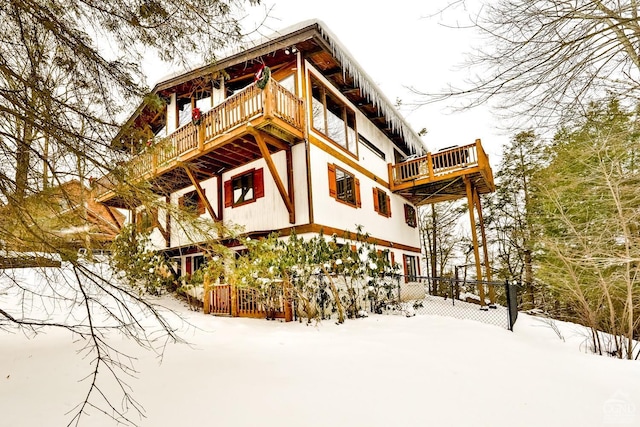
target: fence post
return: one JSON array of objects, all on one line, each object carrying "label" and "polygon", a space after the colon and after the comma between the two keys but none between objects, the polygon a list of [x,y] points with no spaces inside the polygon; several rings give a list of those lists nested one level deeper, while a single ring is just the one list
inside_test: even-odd
[{"label": "fence post", "polygon": [[508,315],[508,329],[513,332],[513,326],[517,318],[517,305],[512,303],[516,300],[512,294],[511,286],[508,280],[506,280],[505,283],[507,303]]}]

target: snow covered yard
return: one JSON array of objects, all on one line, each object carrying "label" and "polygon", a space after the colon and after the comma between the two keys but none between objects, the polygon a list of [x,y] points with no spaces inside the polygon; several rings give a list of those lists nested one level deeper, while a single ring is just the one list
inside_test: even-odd
[{"label": "snow covered yard", "polygon": [[[162,362],[152,353],[137,349],[132,342],[116,342],[136,355],[137,378],[128,379],[135,397],[147,413],[138,423],[145,426],[211,425],[226,426],[510,426],[589,426],[640,425],[640,362],[623,361],[581,353],[579,344],[582,339],[576,326],[561,324],[567,342],[562,342],[550,328],[529,315],[520,316],[514,332],[473,321],[433,316],[373,316],[336,325],[328,321],[315,326],[248,319],[214,317],[192,312],[172,297],[163,297],[162,303],[179,311],[194,327],[184,325],[181,333],[192,345],[167,345]],[[0,334],[0,426],[65,426],[71,417],[65,414],[83,399],[88,383],[78,381],[90,372],[89,359],[76,355],[81,343],[73,341],[68,332],[56,331],[28,340],[22,335]],[[108,426],[117,424],[95,411],[83,420],[83,425]]]}]

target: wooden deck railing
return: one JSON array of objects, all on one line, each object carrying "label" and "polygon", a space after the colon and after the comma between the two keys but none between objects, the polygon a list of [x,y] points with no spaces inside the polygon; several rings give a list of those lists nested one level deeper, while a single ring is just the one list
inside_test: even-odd
[{"label": "wooden deck railing", "polygon": [[[302,130],[304,117],[302,109],[303,101],[287,90],[275,80],[270,80],[264,90],[259,89],[255,83],[228,98],[223,102],[202,115],[201,123],[197,126],[190,122],[181,127],[168,136],[154,141],[153,145],[134,157],[128,164],[126,169],[134,178],[138,178],[155,173],[156,169],[176,160],[181,156],[195,149],[202,149],[203,144],[239,126],[244,125],[250,120],[261,115],[278,118],[297,129]],[[109,192],[114,190],[113,177],[105,176],[96,181],[96,198],[100,198]]]},{"label": "wooden deck railing", "polygon": [[433,153],[429,153],[425,156],[390,166],[391,178],[395,184],[426,178],[433,179],[439,178],[466,168],[476,167],[482,165],[488,165],[488,158],[482,147],[479,139],[473,144],[449,149]]}]

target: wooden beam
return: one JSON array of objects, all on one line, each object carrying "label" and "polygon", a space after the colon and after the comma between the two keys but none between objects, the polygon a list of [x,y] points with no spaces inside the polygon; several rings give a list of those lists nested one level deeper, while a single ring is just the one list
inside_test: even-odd
[{"label": "wooden beam", "polygon": [[476,279],[478,282],[478,289],[481,307],[486,306],[485,299],[484,286],[481,282],[482,278],[481,262],[479,252],[476,225],[474,212],[473,185],[470,179],[466,176],[463,177],[465,183],[468,206],[470,225],[471,230],[475,264],[476,268]]},{"label": "wooden beam", "polygon": [[107,212],[110,218],[116,226],[119,231],[122,229],[122,225],[120,223],[117,219],[114,213],[112,212],[110,207],[103,202],[100,203],[103,205]]},{"label": "wooden beam", "polygon": [[[483,255],[485,268],[486,278],[488,282],[492,281],[492,275],[487,242],[485,228],[483,219],[481,203],[477,189],[474,188],[474,202],[478,215],[478,223],[479,221],[483,250]],[[488,285],[489,293],[489,299],[491,304],[495,304],[496,299],[495,290],[493,285]]]},{"label": "wooden beam", "polygon": [[279,175],[265,141],[261,133],[252,129],[249,131],[255,138],[259,148],[266,163],[282,199],[289,213],[290,219],[290,223],[296,222],[291,220],[295,218],[295,208],[289,195],[288,195],[283,183]]},{"label": "wooden beam", "polygon": [[219,221],[220,219],[213,209],[210,203],[206,197],[202,188],[199,183],[196,179],[189,167],[183,164],[180,166],[182,166],[189,178],[191,182],[194,186],[197,193],[199,197],[204,204],[206,209],[214,220]]},{"label": "wooden beam", "polygon": [[[291,147],[289,147],[285,150],[286,158],[287,175],[288,183],[288,192],[290,201],[293,207],[295,203],[294,194],[295,196],[294,188],[293,165],[293,160]],[[289,220],[291,224],[295,224],[295,211],[289,213]]]}]

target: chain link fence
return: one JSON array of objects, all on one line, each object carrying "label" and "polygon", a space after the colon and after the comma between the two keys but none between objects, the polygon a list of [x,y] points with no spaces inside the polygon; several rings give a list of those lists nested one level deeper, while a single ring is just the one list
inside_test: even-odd
[{"label": "chain link fence", "polygon": [[332,317],[336,314],[335,294],[339,295],[342,309],[347,317],[361,317],[367,313],[415,315],[437,315],[483,322],[512,330],[517,318],[516,286],[507,282],[466,280],[449,278],[435,278],[424,276],[389,275],[361,280],[352,280],[347,276],[316,274],[304,283],[304,287],[297,289],[294,316],[304,318],[318,317],[324,319]]},{"label": "chain link fence", "polygon": [[397,276],[398,296],[397,303],[399,308],[409,313],[445,316],[478,321],[506,328],[512,330],[517,318],[516,286],[507,282],[467,280],[451,278],[435,278],[424,276]]}]

